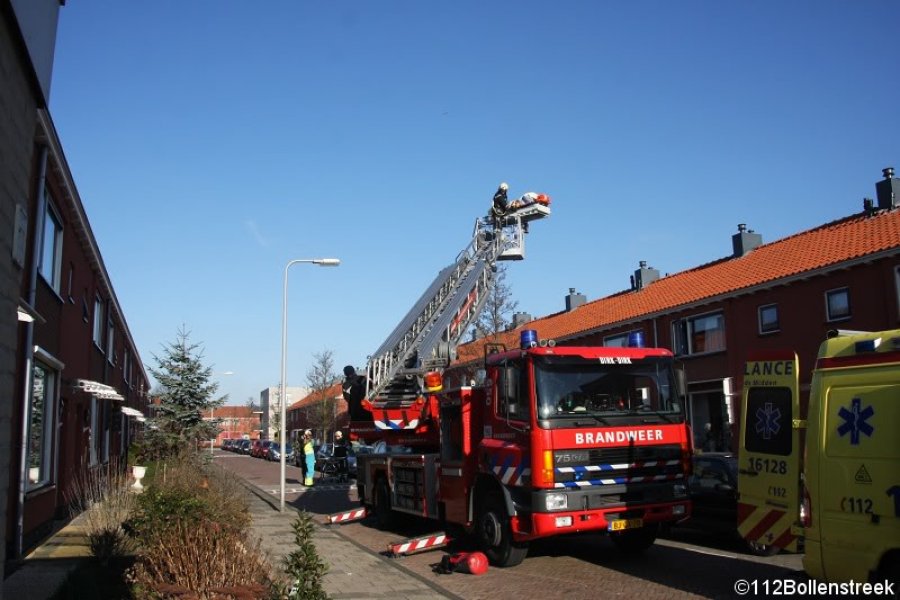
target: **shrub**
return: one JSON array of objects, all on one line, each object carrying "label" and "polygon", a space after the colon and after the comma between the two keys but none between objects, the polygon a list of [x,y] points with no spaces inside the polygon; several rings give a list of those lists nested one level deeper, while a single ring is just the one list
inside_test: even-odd
[{"label": "shrub", "polygon": [[92,554],[105,564],[113,557],[129,555],[134,549],[134,545],[126,534],[123,524],[133,513],[136,507],[136,495],[129,489],[130,479],[116,459],[107,464],[82,470],[65,493],[73,518],[80,516],[85,526],[90,547]]},{"label": "shrub", "polygon": [[138,508],[128,523],[129,529],[140,543],[141,553],[129,574],[136,598],[262,598],[272,594],[271,568],[261,554],[258,543],[247,543],[247,531],[250,520],[246,499],[233,476],[204,465],[196,454],[188,453],[158,464],[152,482],[138,500]]},{"label": "shrub", "polygon": [[136,598],[152,598],[189,595],[199,599],[230,597],[260,598],[269,595],[272,587],[269,566],[262,557],[259,543],[246,544],[244,532],[219,526],[211,521],[194,522],[177,521],[162,530],[148,531],[142,541],[142,552],[129,575]]},{"label": "shrub", "polygon": [[188,454],[158,465],[154,479],[137,501],[137,509],[128,523],[128,529],[141,538],[145,533],[164,528],[181,521],[196,522],[205,520],[216,523],[220,527],[244,531],[250,522],[246,500],[238,488],[233,475],[227,475],[216,469],[204,469],[199,463],[196,456]]},{"label": "shrub", "polygon": [[312,537],[314,527],[311,515],[303,511],[292,525],[296,544],[298,548],[285,557],[285,569],[288,575],[292,580],[292,586],[286,596],[292,600],[323,600],[329,598],[322,586],[322,581],[329,568],[318,556]]}]

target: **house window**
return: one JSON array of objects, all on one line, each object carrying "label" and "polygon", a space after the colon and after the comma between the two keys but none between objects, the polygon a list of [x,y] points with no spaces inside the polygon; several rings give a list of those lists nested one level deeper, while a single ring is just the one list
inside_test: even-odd
[{"label": "house window", "polygon": [[115,347],[114,343],[115,333],[115,329],[113,324],[109,323],[108,327],[107,344],[107,359],[110,364],[115,364]]},{"label": "house window", "polygon": [[838,289],[827,291],[825,295],[826,302],[827,320],[828,322],[847,319],[851,317],[849,293],[849,288]]},{"label": "house window", "polygon": [[74,264],[70,263],[69,268],[68,274],[67,291],[67,296],[70,303],[74,305],[73,288],[74,271],[75,269]]},{"label": "house window", "polygon": [[895,267],[895,282],[897,294],[898,304],[898,308],[900,308],[900,266]]},{"label": "house window", "polygon": [[603,345],[607,347],[629,347],[629,336],[633,333],[640,332],[640,329],[610,336],[603,338]]},{"label": "house window", "polygon": [[100,433],[100,400],[96,397],[92,395],[90,407],[90,428],[89,451],[89,462],[90,466],[98,465]]},{"label": "house window", "polygon": [[130,385],[130,355],[129,350],[126,346],[123,351],[123,379],[125,383]]},{"label": "house window", "polygon": [[94,306],[93,340],[98,348],[103,349],[102,341],[102,337],[105,321],[103,317],[104,316],[103,303],[101,297],[96,295]]},{"label": "house window", "polygon": [[48,192],[44,219],[43,242],[41,255],[40,272],[43,277],[56,293],[60,294],[62,241],[63,232],[60,218],[58,216],[50,201]]},{"label": "house window", "polygon": [[758,307],[758,312],[759,332],[762,334],[776,332],[780,330],[778,307],[777,303]]},{"label": "house window", "polygon": [[725,328],[724,317],[722,313],[714,313],[673,321],[673,350],[676,355],[688,355],[720,351],[725,349]]},{"label": "house window", "polygon": [[33,489],[49,483],[50,479],[51,459],[51,443],[52,445],[57,372],[42,364],[36,362],[33,368],[32,392],[29,406],[28,429],[27,435],[28,445],[28,455],[27,460],[28,468],[27,485],[28,489]]}]

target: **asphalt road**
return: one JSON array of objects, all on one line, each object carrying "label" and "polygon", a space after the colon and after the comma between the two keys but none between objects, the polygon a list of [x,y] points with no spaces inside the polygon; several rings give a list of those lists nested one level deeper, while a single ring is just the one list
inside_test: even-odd
[{"label": "asphalt road", "polygon": [[[528,557],[520,566],[508,569],[492,568],[483,576],[437,574],[434,570],[444,552],[474,550],[467,539],[455,540],[446,548],[393,559],[412,572],[463,598],[492,600],[533,598],[537,597],[570,599],[608,597],[672,598],[678,597],[734,598],[747,596],[736,593],[735,588],[742,589],[741,579],[752,589],[773,591],[785,581],[804,582],[809,578],[803,573],[800,555],[783,554],[770,557],[757,557],[746,552],[738,539],[724,531],[680,526],[638,558],[621,556],[605,535],[579,534],[532,542]],[[313,488],[303,488],[299,468],[288,465],[286,475],[286,503],[321,517],[358,507],[355,485],[318,480]],[[345,536],[374,553],[386,554],[388,544],[440,530],[437,523],[416,519],[390,531],[380,531],[370,519],[334,526]],[[216,451],[216,462],[277,499],[280,493],[278,463]]]}]

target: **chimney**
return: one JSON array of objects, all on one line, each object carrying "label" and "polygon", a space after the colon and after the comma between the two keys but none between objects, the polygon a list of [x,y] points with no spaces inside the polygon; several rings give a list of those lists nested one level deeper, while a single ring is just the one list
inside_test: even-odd
[{"label": "chimney", "polygon": [[513,316],[512,325],[512,329],[515,329],[533,320],[533,317],[529,314],[525,312],[516,312]]},{"label": "chimney", "polygon": [[652,283],[660,278],[660,272],[656,269],[651,267],[647,267],[647,261],[639,261],[639,269],[635,271],[632,280],[632,290],[640,290]]},{"label": "chimney", "polygon": [[762,244],[762,236],[746,228],[746,224],[742,223],[738,225],[738,233],[732,236],[733,250],[733,257],[738,258],[747,254]]},{"label": "chimney", "polygon": [[893,167],[887,167],[882,170],[884,179],[875,183],[878,205],[878,209],[889,209],[896,208],[900,202],[900,179],[894,177],[894,171]]},{"label": "chimney", "polygon": [[566,312],[569,312],[582,305],[586,303],[586,297],[582,294],[576,292],[576,288],[569,288],[569,294],[565,297],[566,307]]}]

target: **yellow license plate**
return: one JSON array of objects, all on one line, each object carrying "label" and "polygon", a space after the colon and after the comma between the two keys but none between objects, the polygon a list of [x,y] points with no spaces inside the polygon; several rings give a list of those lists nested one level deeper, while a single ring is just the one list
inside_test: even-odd
[{"label": "yellow license plate", "polygon": [[622,519],[610,521],[608,525],[608,531],[619,531],[627,529],[639,528],[643,526],[643,521],[639,518],[637,519]]}]

